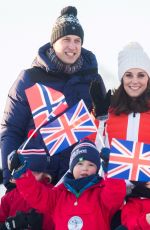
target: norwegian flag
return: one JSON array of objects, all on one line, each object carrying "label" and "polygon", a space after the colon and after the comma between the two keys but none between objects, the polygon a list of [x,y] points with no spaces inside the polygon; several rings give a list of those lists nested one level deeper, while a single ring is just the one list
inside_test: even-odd
[{"label": "norwegian flag", "polygon": [[111,147],[111,151],[109,160],[108,171],[108,177],[117,178],[121,178],[130,180],[135,181],[149,181],[150,179],[150,146],[149,144],[145,144],[141,142],[134,142],[130,141],[120,140],[113,138],[112,140]]},{"label": "norwegian flag", "polygon": [[77,142],[81,139],[91,134],[92,133],[97,131],[97,129],[93,121],[91,116],[88,111],[87,108],[84,103],[82,99],[80,102],[71,108],[65,113],[52,122],[47,124],[40,129],[40,132],[46,145],[50,155],[52,155],[58,153],[72,145]]},{"label": "norwegian flag", "polygon": [[[64,96],[61,92],[57,91],[52,88],[45,86],[41,84],[36,83],[36,84],[29,88],[25,90],[26,95],[31,109],[34,121],[36,127],[39,127],[42,123],[43,121],[48,120],[52,117],[54,117],[61,113],[62,112],[68,107]],[[49,117],[49,116],[52,111],[56,111],[51,114],[51,117]],[[59,105],[59,110],[58,108]]]}]

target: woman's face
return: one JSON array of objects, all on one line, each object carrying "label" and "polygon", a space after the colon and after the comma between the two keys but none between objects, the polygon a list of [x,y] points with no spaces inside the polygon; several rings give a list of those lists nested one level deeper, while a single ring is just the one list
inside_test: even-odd
[{"label": "woman's face", "polygon": [[144,70],[136,68],[132,68],[125,72],[124,76],[123,77],[123,83],[124,89],[129,96],[133,98],[135,98],[141,95],[147,88],[149,77],[147,73]]}]

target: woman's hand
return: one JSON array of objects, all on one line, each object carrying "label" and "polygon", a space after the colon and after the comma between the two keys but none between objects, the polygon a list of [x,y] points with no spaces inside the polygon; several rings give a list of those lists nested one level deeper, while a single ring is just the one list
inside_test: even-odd
[{"label": "woman's hand", "polygon": [[105,96],[103,94],[101,89],[101,85],[99,81],[98,80],[94,80],[94,82],[93,80],[90,86],[90,92],[89,90],[92,99],[94,115],[95,117],[107,115],[111,100],[111,90],[108,90],[108,91]]}]

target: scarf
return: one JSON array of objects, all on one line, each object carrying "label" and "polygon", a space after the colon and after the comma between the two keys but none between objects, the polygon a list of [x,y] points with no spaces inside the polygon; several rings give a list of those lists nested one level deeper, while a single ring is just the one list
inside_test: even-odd
[{"label": "scarf", "polygon": [[64,63],[57,57],[53,48],[49,48],[47,51],[47,56],[50,60],[56,67],[56,70],[59,72],[63,72],[67,74],[72,74],[79,71],[81,68],[83,64],[83,58],[80,54],[80,56],[76,61],[75,63],[71,64],[66,64]]},{"label": "scarf", "polygon": [[69,173],[65,176],[64,183],[65,187],[70,190],[73,194],[75,194],[76,197],[79,197],[83,191],[84,191],[88,188],[97,183],[101,180],[101,177],[97,174],[92,175],[87,177],[76,179],[74,179],[73,175],[70,173]]}]

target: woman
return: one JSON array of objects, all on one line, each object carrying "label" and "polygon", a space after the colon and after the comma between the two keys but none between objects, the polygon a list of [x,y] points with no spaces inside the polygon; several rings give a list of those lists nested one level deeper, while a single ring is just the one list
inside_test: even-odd
[{"label": "woman", "polygon": [[[119,54],[118,59],[118,73],[121,83],[118,89],[114,90],[112,97],[109,90],[107,97],[103,98],[98,90],[99,83],[96,80],[92,83],[90,92],[93,100],[95,115],[101,119],[101,115],[106,115],[109,109],[108,117],[105,123],[105,129],[104,136],[106,145],[110,146],[112,138],[116,138],[126,140],[137,141],[146,143],[150,143],[150,79],[150,59],[141,46],[135,42],[128,44]],[[110,100],[110,95],[111,97],[111,103]]]},{"label": "woman", "polygon": [[[118,58],[118,72],[119,78],[121,82],[119,87],[113,92],[112,97],[109,89],[105,98],[101,95],[99,82],[95,81],[92,83],[90,91],[93,101],[95,117],[99,119],[101,125],[102,123],[101,118],[106,118],[103,129],[102,135],[104,140],[105,145],[109,147],[111,143],[112,138],[123,139],[121,140],[137,141],[146,143],[150,144],[150,59],[141,46],[138,43],[134,42],[129,44],[119,53]],[[109,156],[103,155],[104,162],[102,162],[104,171],[108,170],[107,169],[108,162]],[[117,225],[120,221],[118,218],[118,213],[116,213],[117,219],[113,220],[112,227]]]}]

